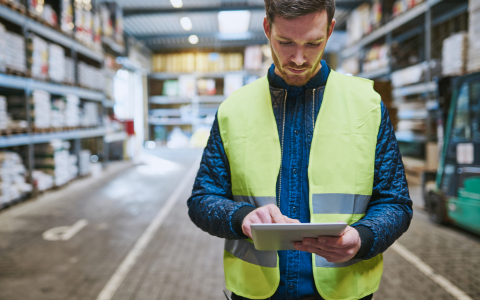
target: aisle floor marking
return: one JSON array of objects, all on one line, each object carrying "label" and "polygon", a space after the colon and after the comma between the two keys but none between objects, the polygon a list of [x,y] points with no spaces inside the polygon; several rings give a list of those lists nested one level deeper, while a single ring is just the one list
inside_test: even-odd
[{"label": "aisle floor marking", "polygon": [[189,170],[187,174],[170,196],[167,201],[150,224],[137,241],[126,257],[99,294],[96,300],[111,300],[123,281],[144,251],[153,237],[176,202],[179,198],[182,192],[184,192],[187,184],[197,172],[200,163],[200,159],[198,159]]},{"label": "aisle floor marking", "polygon": [[43,239],[51,241],[56,241],[61,240],[66,241],[70,239],[88,224],[88,220],[83,219],[76,222],[76,223],[71,226],[65,226],[55,227],[50,229],[46,231],[42,234]]},{"label": "aisle floor marking", "polygon": [[390,246],[393,250],[414,266],[421,272],[443,288],[446,291],[458,300],[474,300],[444,277],[441,275],[434,273],[433,269],[424,262],[417,256],[411,252],[402,245],[397,242]]}]

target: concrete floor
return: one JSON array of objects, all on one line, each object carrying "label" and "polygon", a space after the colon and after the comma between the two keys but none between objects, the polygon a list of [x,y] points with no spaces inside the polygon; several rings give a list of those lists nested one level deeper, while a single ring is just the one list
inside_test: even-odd
[{"label": "concrete floor", "polygon": [[[160,149],[147,152],[141,159],[141,164],[122,163],[110,166],[100,177],[78,180],[57,191],[47,193],[35,200],[20,204],[0,212],[0,300],[66,300],[119,300],[190,299],[207,300],[224,299],[222,292],[224,285],[222,262],[223,241],[199,230],[189,220],[185,202],[189,195],[201,151]],[[457,228],[433,225],[419,208],[422,204],[418,188],[411,188],[416,210],[410,229],[398,242],[417,257],[424,265],[416,265],[393,249],[386,251],[384,274],[380,289],[375,295],[375,300],[416,299],[461,299],[462,293],[473,299],[480,299],[480,238]],[[68,226],[63,232],[78,231],[68,240],[46,240],[43,236],[47,230],[60,226]],[[456,288],[440,283],[438,275]],[[431,275],[425,275],[425,265],[431,268]],[[52,237],[67,238],[64,233]]]}]

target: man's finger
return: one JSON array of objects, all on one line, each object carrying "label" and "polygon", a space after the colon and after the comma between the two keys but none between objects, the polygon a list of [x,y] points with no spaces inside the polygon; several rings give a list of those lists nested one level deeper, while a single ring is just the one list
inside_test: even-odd
[{"label": "man's finger", "polygon": [[288,217],[285,217],[287,223],[300,223],[300,221],[296,219],[292,219]]},{"label": "man's finger", "polygon": [[270,215],[268,210],[261,208],[256,211],[257,215],[261,221],[261,223],[272,223],[272,219]]},{"label": "man's finger", "polygon": [[345,236],[335,237],[322,236],[318,238],[318,240],[319,244],[335,248],[343,248],[350,247],[351,243],[348,242],[350,239],[343,237]]},{"label": "man's finger", "polygon": [[282,214],[278,207],[277,207],[273,205],[270,205],[268,206],[270,214],[274,223],[287,223],[284,216]]}]

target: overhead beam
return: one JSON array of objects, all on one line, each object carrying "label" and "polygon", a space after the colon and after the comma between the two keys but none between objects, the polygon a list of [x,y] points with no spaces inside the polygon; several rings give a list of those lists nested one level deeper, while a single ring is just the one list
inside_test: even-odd
[{"label": "overhead beam", "polygon": [[[219,6],[214,6],[188,7],[176,8],[172,7],[166,8],[151,7],[131,8],[123,8],[123,16],[128,17],[140,15],[152,15],[161,14],[180,13],[203,12],[213,12],[226,11],[239,10],[262,11],[266,10],[264,5],[223,5]],[[343,9],[350,10],[356,8],[360,4],[364,2],[364,0],[351,0],[347,1],[337,1],[336,6],[337,9]]]},{"label": "overhead beam", "polygon": [[263,37],[266,39],[264,31],[248,31],[244,33],[229,33],[209,32],[203,33],[189,32],[178,34],[168,34],[141,36],[135,36],[136,39],[141,40],[148,43],[154,40],[168,39],[181,38],[187,38],[192,35],[196,35],[200,38],[214,38],[221,41],[240,40],[246,40],[254,38]]}]

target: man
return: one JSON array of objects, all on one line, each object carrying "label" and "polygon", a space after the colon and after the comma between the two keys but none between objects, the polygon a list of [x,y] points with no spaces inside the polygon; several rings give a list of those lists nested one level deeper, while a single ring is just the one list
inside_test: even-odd
[{"label": "man", "polygon": [[[265,33],[270,41],[274,63],[266,76],[233,93],[221,106],[217,114],[188,205],[190,218],[197,226],[213,235],[225,238],[224,264],[227,289],[232,290],[232,299],[326,299],[331,300],[372,299],[372,295],[378,288],[383,267],[382,253],[409,227],[412,211],[404,169],[392,126],[386,109],[369,80],[336,74],[322,59],[325,46],[334,29],[335,0],[265,0],[267,14],[263,24]],[[341,237],[322,237],[304,240],[295,244],[297,251],[257,251],[252,244],[250,225],[254,223],[316,223],[346,221],[349,225]]]}]

